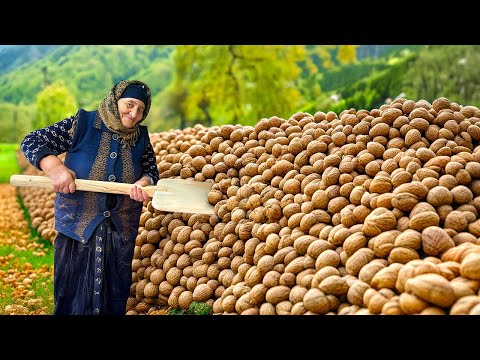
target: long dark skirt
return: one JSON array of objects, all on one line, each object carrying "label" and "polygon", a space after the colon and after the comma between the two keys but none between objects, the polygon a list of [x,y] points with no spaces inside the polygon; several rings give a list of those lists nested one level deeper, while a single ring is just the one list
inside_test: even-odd
[{"label": "long dark skirt", "polygon": [[56,238],[54,244],[54,289],[55,315],[88,315],[92,314],[115,315],[124,315],[126,311],[126,303],[129,295],[131,283],[131,264],[133,257],[134,241],[126,241],[121,238],[119,233],[113,229],[110,219],[106,219],[97,228],[89,240],[85,244],[59,233]]}]

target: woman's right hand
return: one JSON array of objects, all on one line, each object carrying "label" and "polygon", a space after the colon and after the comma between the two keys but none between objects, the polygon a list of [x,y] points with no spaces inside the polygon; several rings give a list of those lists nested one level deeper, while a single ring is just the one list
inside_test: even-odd
[{"label": "woman's right hand", "polygon": [[76,190],[76,186],[74,181],[76,178],[75,172],[69,169],[54,155],[48,155],[40,160],[39,166],[46,174],[50,179],[52,183],[55,192],[72,193]]},{"label": "woman's right hand", "polygon": [[70,193],[75,192],[76,188],[75,182],[76,176],[75,172],[69,169],[63,164],[57,166],[50,170],[48,174],[53,186],[55,192]]}]

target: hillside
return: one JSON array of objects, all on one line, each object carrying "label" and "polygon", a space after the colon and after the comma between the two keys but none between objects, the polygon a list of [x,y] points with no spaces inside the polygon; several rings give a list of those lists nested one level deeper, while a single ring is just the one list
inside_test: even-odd
[{"label": "hillside", "polygon": [[56,49],[59,45],[32,45],[14,46],[0,45],[0,74],[13,70],[22,66],[26,64],[30,64],[43,57],[44,57]]},{"label": "hillside", "polygon": [[[7,56],[10,62],[5,61],[2,68],[5,73],[0,73],[0,103],[31,104],[35,102],[37,93],[47,84],[62,81],[77,100],[80,107],[88,107],[102,99],[106,92],[106,87],[122,79],[131,78],[143,79],[138,75],[148,76],[148,82],[154,93],[160,92],[170,81],[170,74],[169,67],[164,65],[169,62],[169,55],[174,47],[170,46],[150,46],[134,45],[130,46],[108,45],[89,45],[81,46],[70,45],[66,46],[17,46],[3,49],[2,54]],[[12,62],[15,52],[19,56]]]},{"label": "hillside", "polygon": [[357,59],[360,61],[366,58],[371,58],[376,59],[380,57],[385,57],[394,54],[398,53],[405,49],[418,49],[422,47],[422,45],[363,45],[358,47],[357,52]]},{"label": "hillside", "polygon": [[[159,92],[167,86],[171,79],[171,64],[168,59],[175,46],[109,45],[28,45],[7,46],[0,45],[0,103],[27,104],[35,103],[37,93],[47,84],[59,81],[63,81],[71,93],[77,100],[81,107],[88,107],[101,100],[105,93],[105,84],[112,84],[121,79],[130,78],[137,78],[148,82],[154,94]],[[360,45],[357,50],[357,57],[362,64],[364,59],[371,62],[385,57],[389,54],[411,46],[407,45]],[[329,70],[325,69],[325,76],[320,87],[326,91],[334,90],[339,85],[343,86],[353,83],[365,74],[365,66],[350,65],[357,76],[351,77],[352,70],[340,85],[329,76]],[[334,73],[339,72],[337,68],[330,70]],[[371,66],[366,67],[371,71]]]},{"label": "hillside", "polygon": [[[228,59],[229,51],[222,53],[213,46],[205,46],[207,53],[220,55],[216,58],[201,59],[202,50],[183,49],[183,53],[178,50],[185,47],[141,45],[100,45],[10,46],[4,47],[0,46],[0,120],[0,142],[18,142],[27,130],[32,128],[40,117],[45,117],[37,107],[37,96],[47,85],[62,82],[74,99],[75,105],[90,110],[96,108],[110,86],[121,79],[133,78],[145,81],[151,86],[154,99],[148,128],[153,131],[163,131],[173,128],[181,128],[206,121],[204,106],[208,107],[208,116],[218,124],[248,121],[243,117],[232,120],[233,109],[251,106],[252,100],[239,97],[230,103],[225,94],[232,90],[232,82],[221,68],[213,66],[209,74],[204,71],[210,66],[209,61],[216,64]],[[253,106],[259,113],[253,118],[281,113],[275,103],[286,104],[277,100],[284,89],[291,88],[299,92],[294,111],[314,112],[318,110],[337,112],[352,108],[360,109],[377,108],[397,96],[429,100],[444,96],[458,103],[478,104],[478,65],[480,61],[480,47],[468,45],[447,46],[443,45],[362,45],[357,48],[352,61],[340,64],[337,56],[338,48],[331,50],[332,59],[331,66],[323,66],[322,57],[317,56],[313,45],[308,45],[307,50],[318,72],[313,71],[303,63],[299,63],[302,70],[298,75],[293,75],[288,84],[280,84],[280,76],[275,76],[268,80],[269,87],[260,82],[253,87],[255,92],[264,91]],[[249,54],[250,58],[237,56],[236,81],[257,80],[255,73],[247,75],[246,67],[255,68],[261,63],[246,64],[259,54]],[[278,65],[279,74],[291,74],[285,64],[293,64],[292,56],[287,59],[279,58],[266,58],[270,68]],[[222,98],[223,112],[214,110],[218,103],[218,98]],[[174,79],[184,79],[183,88],[177,88]],[[263,77],[269,70],[260,66],[257,70]],[[261,107],[270,101],[271,108],[267,112]],[[195,70],[194,61],[202,71]]]},{"label": "hillside", "polygon": [[[195,103],[188,106],[178,104],[187,93],[177,94],[173,93],[174,64],[172,54],[176,46],[110,45],[49,45],[41,46],[17,45],[0,48],[2,62],[0,68],[0,119],[5,119],[0,124],[0,141],[18,143],[26,133],[39,124],[70,115],[71,110],[58,116],[57,111],[43,109],[44,113],[37,109],[39,93],[48,85],[63,83],[65,90],[73,101],[74,105],[89,110],[96,108],[110,86],[121,79],[133,78],[145,81],[151,87],[155,105],[152,108],[149,127],[151,131],[163,131],[172,128],[184,128],[188,119],[189,125],[202,121],[204,112],[198,113]],[[360,45],[356,51],[364,58],[355,64],[340,66],[335,48],[332,52],[333,68],[323,68],[321,58],[313,56],[313,61],[321,73],[313,75],[306,67],[300,76],[293,78],[295,88],[300,89],[302,100],[294,110],[303,111],[315,111],[320,107],[329,110],[345,105],[329,98],[341,87],[347,87],[381,67],[388,67],[385,60],[389,55],[399,51],[407,46],[389,45]],[[203,80],[194,75],[189,86],[205,87],[196,83]],[[230,121],[223,113],[220,117],[217,113],[214,120],[221,122]],[[377,102],[384,102],[383,94],[378,94]],[[223,90],[222,95],[226,92],[231,81],[226,81],[227,88]],[[274,111],[261,111],[261,113],[278,113]],[[268,101],[265,96],[262,101]],[[278,89],[285,89],[284,85]]]}]

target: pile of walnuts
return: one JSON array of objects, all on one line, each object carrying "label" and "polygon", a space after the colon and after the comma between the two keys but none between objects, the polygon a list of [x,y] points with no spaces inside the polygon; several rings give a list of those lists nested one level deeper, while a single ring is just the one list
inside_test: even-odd
[{"label": "pile of walnuts", "polygon": [[440,97],[433,102],[399,99],[372,111],[349,109],[337,115],[332,112],[296,113],[287,120],[275,116],[262,119],[254,126],[228,125],[210,128],[198,125],[189,129],[151,134],[161,178],[178,177],[213,183],[208,199],[216,207],[214,216],[157,211],[149,203],[142,214],[133,263],[131,294],[127,307],[127,314],[146,314],[165,306],[187,309],[193,301],[208,302],[216,314],[441,314],[480,313],[480,249],[478,238],[480,234],[480,146],[480,109],[473,106],[463,106]]},{"label": "pile of walnuts", "polygon": [[157,211],[149,201],[141,216],[132,267],[131,295],[127,305],[127,314],[154,314],[167,307],[187,309],[193,301],[204,302],[213,307],[214,314],[480,314],[480,162],[480,109],[474,106],[463,106],[440,97],[434,101],[398,99],[371,111],[350,109],[337,114],[333,112],[297,113],[286,120],[275,116],[261,119],[255,126],[229,125],[207,128],[203,126],[150,134],[161,178],[181,178],[213,183],[208,199],[215,207],[213,216]]}]

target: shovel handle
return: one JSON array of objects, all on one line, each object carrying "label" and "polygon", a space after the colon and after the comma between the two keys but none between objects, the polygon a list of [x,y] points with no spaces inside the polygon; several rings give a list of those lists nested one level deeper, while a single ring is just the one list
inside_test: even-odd
[{"label": "shovel handle", "polygon": [[[129,195],[131,190],[134,185],[133,184],[113,182],[99,181],[80,179],[75,179],[76,190],[97,192]],[[44,176],[18,175],[12,175],[10,178],[10,184],[21,187],[29,187],[43,188],[53,190],[53,186],[50,179]],[[152,186],[145,186],[143,187],[139,186],[152,197],[156,187]]]}]

